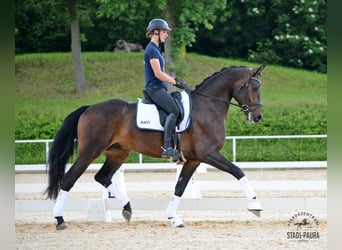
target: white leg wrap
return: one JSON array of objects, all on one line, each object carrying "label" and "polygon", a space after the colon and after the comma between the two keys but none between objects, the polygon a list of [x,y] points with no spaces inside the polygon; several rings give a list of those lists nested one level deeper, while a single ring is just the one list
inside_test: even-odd
[{"label": "white leg wrap", "polygon": [[118,187],[118,186],[112,183],[112,184],[107,187],[107,190],[118,199],[121,205],[121,206],[125,206],[129,201],[129,199]]},{"label": "white leg wrap", "polygon": [[68,194],[69,192],[62,190],[60,190],[58,195],[56,201],[53,211],[54,218],[55,217],[63,216],[63,215],[65,204],[68,198]]},{"label": "white leg wrap", "polygon": [[173,195],[168,204],[166,211],[167,218],[171,218],[176,216],[176,211],[179,205],[181,198],[181,197],[174,195]]},{"label": "white leg wrap", "polygon": [[257,196],[256,195],[249,181],[245,175],[244,177],[242,177],[239,181],[241,187],[243,192],[248,200],[250,200]]}]

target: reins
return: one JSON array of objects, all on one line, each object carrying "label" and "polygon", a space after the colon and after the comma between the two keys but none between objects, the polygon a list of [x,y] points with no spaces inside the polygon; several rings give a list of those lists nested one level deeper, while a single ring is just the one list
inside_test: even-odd
[{"label": "reins", "polygon": [[[244,112],[248,112],[250,107],[261,106],[263,105],[260,103],[255,103],[241,104],[237,104],[222,98],[209,95],[202,92],[197,92],[193,91],[193,93],[197,94],[216,100],[238,107]],[[249,99],[248,92],[248,85],[250,80],[256,80],[259,84],[260,86],[260,81],[258,78],[252,77],[251,76],[251,70],[249,67],[248,72],[248,76],[246,80],[233,92],[233,96],[235,99],[235,95],[245,86],[246,86],[246,93],[247,99]]]},{"label": "reins", "polygon": [[[205,94],[201,92],[192,92],[200,95],[201,95],[205,97],[206,97],[219,101],[238,107],[244,112],[248,112],[249,108],[251,105],[249,107],[247,104],[239,105],[239,104],[228,101],[225,99],[212,96]],[[256,106],[257,105],[252,105],[252,106]]]},{"label": "reins", "polygon": [[193,93],[201,95],[209,98],[223,102],[227,104],[229,104],[240,107],[240,105],[235,103],[233,103],[225,99],[213,96],[200,92],[194,92],[193,90]]}]

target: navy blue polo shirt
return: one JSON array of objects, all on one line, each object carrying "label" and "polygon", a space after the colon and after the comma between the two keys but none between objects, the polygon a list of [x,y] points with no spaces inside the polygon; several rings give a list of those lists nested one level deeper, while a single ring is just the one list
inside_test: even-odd
[{"label": "navy blue polo shirt", "polygon": [[146,89],[162,87],[167,88],[167,83],[164,82],[160,80],[155,76],[152,68],[150,62],[150,60],[155,58],[159,60],[161,69],[164,73],[164,67],[165,61],[162,55],[161,48],[154,43],[150,41],[146,47],[144,53],[144,67],[145,83],[145,87]]}]

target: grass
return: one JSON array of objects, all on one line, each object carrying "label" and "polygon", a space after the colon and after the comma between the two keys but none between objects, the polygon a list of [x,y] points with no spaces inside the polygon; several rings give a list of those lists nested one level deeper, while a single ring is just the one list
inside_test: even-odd
[{"label": "grass", "polygon": [[[80,106],[93,104],[113,98],[119,98],[132,101],[143,97],[142,92],[144,86],[143,57],[142,53],[87,52],[82,54],[83,63],[88,87],[85,93],[81,95],[76,93],[71,53],[55,53],[19,55],[15,57],[15,89],[16,93],[15,128],[15,139],[52,139],[66,116]],[[261,124],[247,124],[243,115],[237,108],[232,106],[226,121],[227,135],[280,135],[303,134],[327,134],[327,75],[315,72],[300,70],[273,65],[267,65],[262,78],[261,97],[264,108],[264,117]],[[301,141],[266,141],[260,140],[253,142],[248,141],[239,142],[237,146],[239,161],[268,160],[326,160],[326,140],[310,140]],[[244,61],[209,57],[191,53],[186,56],[182,72],[179,76],[193,88],[205,78],[224,67],[245,65],[243,66],[256,67],[260,65]],[[16,162],[26,163],[35,161],[46,155],[40,154],[38,146],[33,146],[29,148],[16,145]],[[227,142],[221,152],[231,159],[231,147]],[[129,160],[136,162],[137,155],[133,154]],[[148,157],[145,161],[155,161]]]}]

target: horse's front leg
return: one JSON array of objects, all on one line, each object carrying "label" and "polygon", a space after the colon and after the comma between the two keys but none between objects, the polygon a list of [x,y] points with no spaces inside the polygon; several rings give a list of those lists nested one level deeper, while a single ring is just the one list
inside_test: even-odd
[{"label": "horse's front leg", "polygon": [[248,204],[247,209],[254,214],[259,217],[260,217],[260,212],[262,211],[262,207],[259,199],[257,199],[255,192],[246,176],[240,168],[228,160],[218,152],[217,151],[213,151],[207,155],[204,161],[205,162],[221,170],[229,173],[233,175],[238,181],[240,185],[242,190],[246,197],[248,201]]},{"label": "horse's front leg", "polygon": [[176,212],[178,208],[181,198],[189,181],[200,162],[187,161],[183,166],[178,178],[175,188],[175,190],[174,194],[171,198],[168,205],[166,210],[166,214],[168,219],[171,223],[172,227],[185,227],[184,223],[183,222],[179,217]]}]

